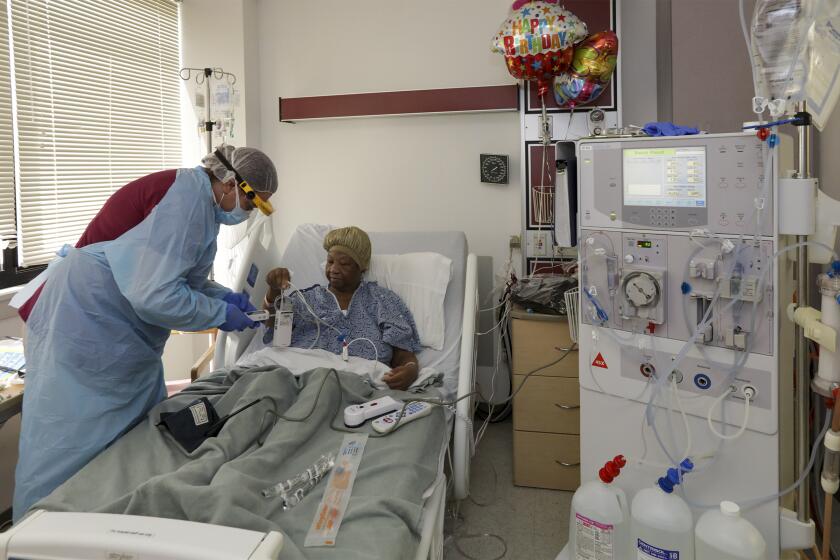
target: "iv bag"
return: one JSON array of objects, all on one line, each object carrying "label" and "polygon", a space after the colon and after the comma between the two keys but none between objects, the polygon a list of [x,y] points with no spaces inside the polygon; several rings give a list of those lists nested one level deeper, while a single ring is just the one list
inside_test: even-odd
[{"label": "iv bag", "polygon": [[213,92],[212,105],[213,109],[222,112],[228,112],[232,111],[234,103],[234,90],[232,86],[223,82],[221,82],[214,85]]},{"label": "iv bag", "polygon": [[[781,100],[788,102],[797,102],[804,99],[804,86],[808,76],[807,38],[814,21],[813,13],[818,0],[758,0],[754,10],[751,28],[751,53],[756,92],[756,96],[768,101]],[[774,117],[784,114],[786,107],[781,104],[770,107]]]},{"label": "iv bag", "polygon": [[823,1],[815,14],[815,23],[808,34],[809,52],[810,56],[808,78],[805,88],[807,107],[813,118],[813,122],[819,130],[823,130],[840,96],[840,3]]}]

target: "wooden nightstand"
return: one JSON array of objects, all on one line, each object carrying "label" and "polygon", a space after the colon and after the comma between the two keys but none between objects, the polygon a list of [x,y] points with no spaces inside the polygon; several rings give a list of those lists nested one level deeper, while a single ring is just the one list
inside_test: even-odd
[{"label": "wooden nightstand", "polygon": [[[514,485],[564,490],[576,490],[580,484],[579,405],[578,355],[576,348],[559,363],[532,374],[513,401],[513,445]],[[528,373],[561,357],[572,344],[566,317],[526,312],[516,306],[512,312],[512,367],[514,390],[518,389]]]}]

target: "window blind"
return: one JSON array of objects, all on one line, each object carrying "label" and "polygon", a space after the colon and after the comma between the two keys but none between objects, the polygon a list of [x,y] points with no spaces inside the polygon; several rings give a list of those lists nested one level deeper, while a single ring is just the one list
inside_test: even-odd
[{"label": "window blind", "polygon": [[10,63],[7,18],[7,0],[0,0],[0,46],[0,236],[4,244],[8,241],[12,247],[15,241],[14,174],[13,130]]},{"label": "window blind", "polygon": [[17,172],[17,225],[19,266],[27,267],[47,263],[64,243],[74,244],[110,194],[128,182],[149,173],[181,165],[178,7],[172,0],[10,0],[19,157]]}]

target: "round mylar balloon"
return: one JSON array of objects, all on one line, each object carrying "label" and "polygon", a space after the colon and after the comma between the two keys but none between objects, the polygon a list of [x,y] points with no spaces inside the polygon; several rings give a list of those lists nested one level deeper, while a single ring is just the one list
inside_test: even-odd
[{"label": "round mylar balloon", "polygon": [[493,41],[493,50],[505,56],[508,70],[512,76],[518,79],[537,80],[541,97],[551,89],[551,79],[567,70],[572,60],[574,45],[586,36],[587,32],[586,24],[572,13],[557,4],[557,0],[517,0],[513,5],[511,14],[501,27]]},{"label": "round mylar balloon", "polygon": [[562,107],[573,107],[594,101],[608,86],[616,65],[618,49],[618,39],[615,33],[611,31],[605,31],[591,35],[575,47],[573,59],[570,69],[555,78],[554,83],[555,101]]}]

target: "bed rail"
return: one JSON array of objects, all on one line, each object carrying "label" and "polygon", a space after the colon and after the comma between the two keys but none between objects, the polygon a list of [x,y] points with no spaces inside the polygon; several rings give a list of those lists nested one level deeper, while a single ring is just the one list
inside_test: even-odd
[{"label": "bed rail", "polygon": [[472,421],[474,396],[463,398],[475,390],[476,361],[476,337],[475,332],[479,302],[477,283],[477,258],[475,254],[470,253],[467,259],[465,293],[463,314],[460,359],[457,397],[461,400],[457,403],[454,430],[454,450],[453,479],[454,499],[459,500],[466,498],[469,492],[470,462],[473,450],[472,445],[473,432]]}]

